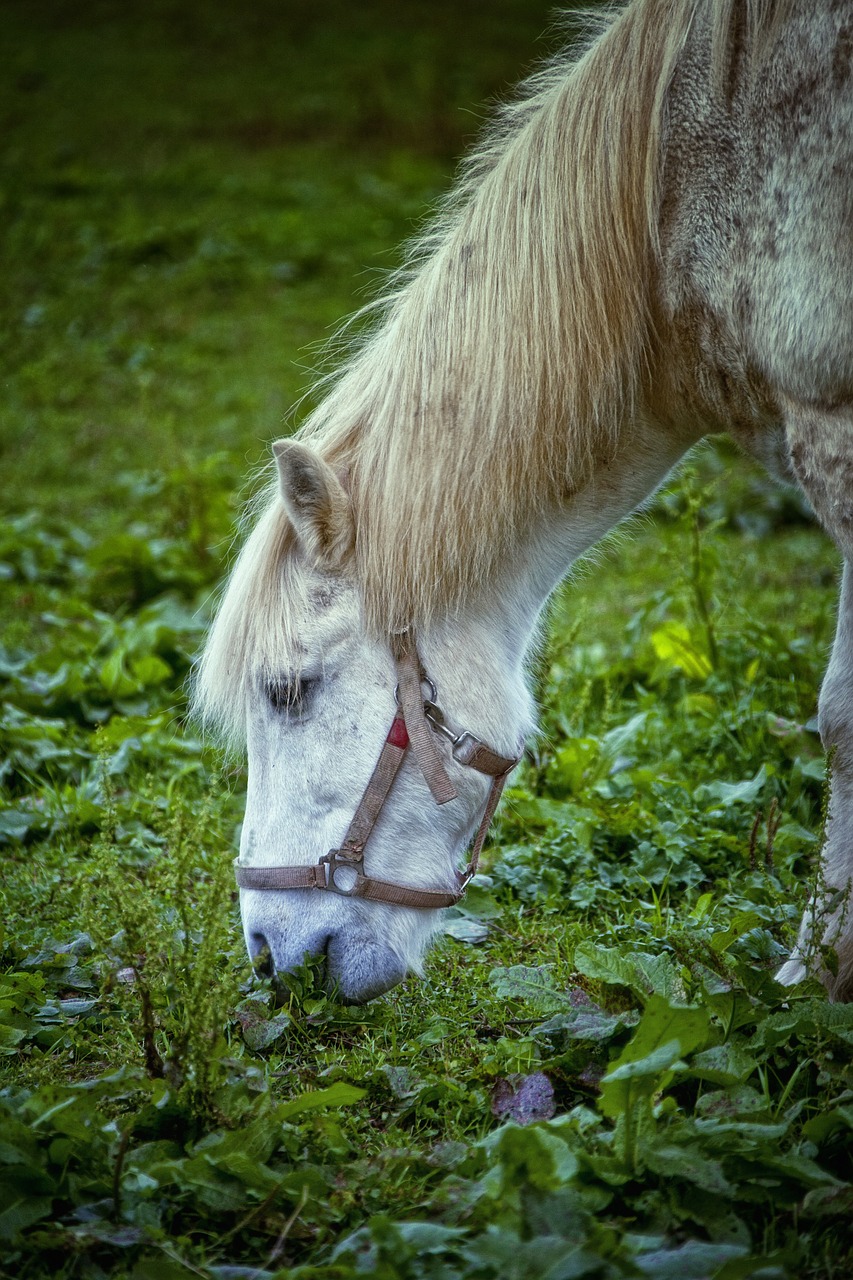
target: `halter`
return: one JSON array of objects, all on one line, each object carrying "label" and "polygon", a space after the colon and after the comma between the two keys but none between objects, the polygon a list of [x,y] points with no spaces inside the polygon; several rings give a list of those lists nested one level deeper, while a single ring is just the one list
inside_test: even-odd
[{"label": "halter", "polygon": [[[410,632],[399,635],[395,659],[398,682],[394,692],[398,707],[376,765],[364,791],[340,847],[321,857],[316,865],[302,866],[251,867],[234,860],[236,880],[239,888],[269,890],[309,889],[329,891],[345,896],[421,909],[439,909],[459,903],[476,871],[484,841],[507,778],[519,759],[499,755],[468,731],[453,733],[438,705],[436,687],[423,670]],[[458,796],[436,745],[436,734],[449,740],[453,759],[493,779],[483,815],[472,844],[470,858],[464,871],[456,871],[457,888],[455,892],[423,890],[370,877],[364,873],[364,850],[409,747],[437,804],[444,804]],[[429,686],[430,699],[423,699],[422,684]]]}]

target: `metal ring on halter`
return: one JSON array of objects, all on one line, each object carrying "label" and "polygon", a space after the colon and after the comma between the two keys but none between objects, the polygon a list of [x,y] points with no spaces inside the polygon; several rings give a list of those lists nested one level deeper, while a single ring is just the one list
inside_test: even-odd
[{"label": "metal ring on halter", "polygon": [[[424,700],[425,706],[436,703],[438,695],[436,686],[432,680],[427,676],[421,676],[421,685],[425,684],[429,686],[430,692],[430,698]],[[394,698],[396,705],[400,706],[399,691],[399,682],[394,686]]]},{"label": "metal ring on halter", "polygon": [[[326,889],[345,897],[360,896],[362,886],[366,878],[364,874],[364,854],[351,854],[344,850],[339,849],[331,851],[319,859],[319,864],[325,864],[328,868]],[[343,887],[336,882],[336,874],[341,868],[355,873],[355,880],[349,888]]]}]

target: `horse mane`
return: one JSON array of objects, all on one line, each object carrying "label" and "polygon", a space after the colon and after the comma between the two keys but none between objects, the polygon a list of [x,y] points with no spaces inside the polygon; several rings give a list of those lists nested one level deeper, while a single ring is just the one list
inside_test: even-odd
[{"label": "horse mane", "polygon": [[[495,583],[508,547],[519,533],[583,486],[593,467],[611,458],[642,396],[653,335],[648,303],[656,265],[660,156],[666,91],[695,18],[711,23],[713,75],[723,77],[735,23],[753,47],[789,0],[635,0],[625,7],[592,17],[591,38],[579,55],[559,55],[526,83],[518,99],[501,109],[433,224],[412,247],[405,267],[373,309],[380,314],[368,337],[327,383],[326,394],[297,433],[344,477],[352,498],[357,530],[353,566],[363,598],[366,627],[379,637],[450,614]],[[237,562],[201,662],[199,704],[226,724],[241,718],[250,661],[273,664],[290,644],[286,602],[299,587],[291,532],[274,482],[263,510]]]}]

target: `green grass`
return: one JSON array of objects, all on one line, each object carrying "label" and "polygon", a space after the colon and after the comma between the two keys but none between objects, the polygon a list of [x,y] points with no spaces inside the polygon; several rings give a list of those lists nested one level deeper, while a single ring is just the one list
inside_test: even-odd
[{"label": "green grass", "polygon": [[310,380],[317,347],[398,261],[398,249],[449,181],[456,159],[477,128],[480,104],[513,82],[547,23],[547,5],[507,1],[488,6],[374,4],[362,6],[260,3],[244,14],[234,5],[35,3],[9,4],[3,17],[9,56],[0,104],[3,125],[4,309],[3,484],[15,508],[25,505],[33,486],[65,512],[99,509],[112,472],[182,461],[190,467],[215,450],[229,453],[237,488]]},{"label": "green grass", "polygon": [[838,557],[791,496],[776,491],[724,443],[702,454],[629,534],[612,539],[555,597],[548,640],[534,665],[544,727],[507,794],[482,876],[429,958],[426,974],[364,1009],[343,1009],[319,994],[309,965],[286,1008],[247,969],[229,868],[242,809],[243,770],[220,760],[185,719],[184,683],[228,554],[241,493],[308,382],[319,344],[398,258],[398,245],[446,185],[482,100],[514,81],[547,23],[545,6],[505,0],[488,6],[182,5],[11,3],[4,14],[8,75],[2,87],[4,236],[2,482],[8,518],[0,531],[0,757],[3,924],[0,928],[0,1273],[7,1276],[342,1280],[363,1274],[400,1280],[749,1276],[847,1280],[853,1259],[850,1229],[853,1012],[828,1005],[816,983],[785,993],[771,979],[794,934],[819,853],[824,764],[812,717],[833,626]]}]

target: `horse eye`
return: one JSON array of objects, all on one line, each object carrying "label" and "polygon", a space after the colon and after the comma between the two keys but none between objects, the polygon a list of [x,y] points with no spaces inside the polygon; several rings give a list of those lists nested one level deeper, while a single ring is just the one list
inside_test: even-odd
[{"label": "horse eye", "polygon": [[312,695],[321,682],[315,677],[290,678],[281,677],[271,679],[267,682],[265,690],[267,698],[272,708],[277,712],[297,717],[305,714]]}]

